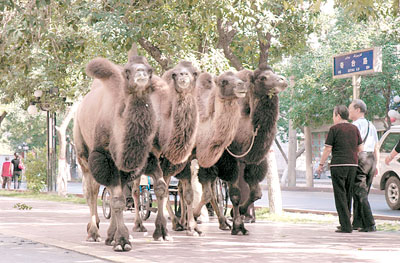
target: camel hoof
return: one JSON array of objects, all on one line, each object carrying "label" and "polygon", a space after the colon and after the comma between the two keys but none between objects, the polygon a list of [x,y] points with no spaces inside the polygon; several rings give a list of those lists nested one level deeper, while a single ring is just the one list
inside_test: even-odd
[{"label": "camel hoof", "polygon": [[164,237],[164,241],[171,242],[173,241],[173,237],[168,235],[167,235],[165,236]]},{"label": "camel hoof", "polygon": [[114,246],[113,250],[118,252],[123,251],[122,245],[116,245],[118,246]]},{"label": "camel hoof", "polygon": [[177,224],[173,226],[173,230],[176,231],[184,231],[185,229],[181,224],[177,223]]},{"label": "camel hoof", "polygon": [[132,230],[134,232],[147,232],[147,229],[142,225],[135,226],[137,225],[135,225]]},{"label": "camel hoof", "polygon": [[186,234],[188,236],[192,236],[197,237],[200,235],[195,231],[187,231]]},{"label": "camel hoof", "polygon": [[100,236],[96,237],[90,236],[86,239],[88,242],[101,242],[101,240]]}]

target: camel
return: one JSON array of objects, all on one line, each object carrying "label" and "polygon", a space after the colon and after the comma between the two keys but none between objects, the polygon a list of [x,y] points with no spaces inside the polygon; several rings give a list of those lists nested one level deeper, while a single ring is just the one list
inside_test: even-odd
[{"label": "camel", "polygon": [[[244,226],[241,215],[244,215],[249,205],[261,198],[262,192],[259,184],[265,177],[268,167],[266,156],[271,146],[276,134],[276,128],[279,111],[279,104],[278,93],[284,90],[287,86],[287,82],[285,78],[274,73],[272,69],[264,64],[262,64],[253,72],[247,70],[243,70],[237,73],[237,76],[243,80],[249,77],[249,91],[244,99],[240,100],[241,110],[240,124],[236,132],[235,137],[231,144],[228,146],[220,158],[212,168],[204,168],[200,166],[199,175],[199,180],[204,185],[207,181],[209,185],[214,179],[216,175],[223,180],[227,181],[229,185],[229,194],[233,207],[232,212],[233,218],[232,235],[242,234],[245,235],[250,234]],[[238,187],[239,172],[244,173],[244,178],[250,188],[250,194],[248,199],[241,203],[239,185]],[[198,215],[202,205],[210,201],[216,204],[215,195],[210,195],[207,191],[203,194],[202,201],[195,210],[195,215]],[[213,205],[219,219],[221,229],[225,229],[226,218]]]},{"label": "camel", "polygon": [[84,98],[78,110],[75,118],[74,133],[75,145],[79,162],[82,168],[85,185],[84,193],[90,209],[91,219],[87,227],[89,241],[101,241],[98,229],[100,220],[97,211],[97,198],[100,184],[107,186],[111,192],[111,212],[112,216],[110,226],[107,233],[106,245],[113,245],[114,251],[128,251],[132,248],[129,238],[129,232],[123,221],[123,211],[125,207],[125,198],[123,192],[123,187],[132,176],[140,176],[139,172],[144,169],[148,161],[157,129],[157,118],[151,96],[154,92],[154,87],[151,82],[153,71],[144,57],[136,56],[130,58],[127,64],[123,68],[103,58],[96,58],[89,62],[86,69],[87,74],[94,78],[90,92]]},{"label": "camel", "polygon": [[[167,161],[172,165],[178,167],[185,163],[191,155],[195,142],[198,124],[198,114],[195,93],[195,86],[198,74],[198,70],[189,62],[183,61],[163,74],[162,78],[167,84],[167,90],[158,99],[160,107],[158,110],[160,123],[155,139],[153,152],[156,153],[157,159],[151,160],[143,173],[148,174],[154,165],[159,167],[158,157]],[[156,224],[156,229],[153,235],[154,240],[161,240],[161,238],[168,240],[172,240],[167,231],[165,219],[163,215],[163,209],[158,209]],[[142,232],[147,232],[137,210],[133,231]],[[157,195],[158,207],[165,207],[168,196],[168,189],[164,190],[163,195]],[[135,205],[138,204],[138,183],[136,180],[133,195]]]},{"label": "camel", "polygon": [[190,162],[193,158],[197,158],[200,166],[209,168],[216,163],[226,148],[233,141],[240,118],[240,110],[239,99],[245,97],[247,89],[243,81],[230,71],[222,74],[214,80],[212,76],[208,73],[203,73],[200,75],[196,85],[197,93],[197,102],[199,109],[200,121],[196,141],[195,149],[193,154],[184,167],[184,165],[174,166],[166,161],[162,162],[165,180],[169,181],[170,176],[174,175],[180,180],[183,195],[181,197],[184,201],[185,205],[181,206],[182,208],[181,214],[187,216],[181,216],[181,220],[179,223],[170,206],[167,207],[173,222],[173,226],[174,230],[182,230],[186,225],[187,235],[201,235],[202,233],[197,227],[196,221],[194,220],[192,204],[193,200],[193,193],[191,183]]}]

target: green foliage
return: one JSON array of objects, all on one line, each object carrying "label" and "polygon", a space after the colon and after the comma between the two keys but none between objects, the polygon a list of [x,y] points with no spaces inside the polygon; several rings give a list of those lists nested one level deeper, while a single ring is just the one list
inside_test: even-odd
[{"label": "green foliage", "polygon": [[18,152],[22,152],[17,148],[25,142],[30,149],[36,147],[42,147],[46,142],[46,120],[44,114],[40,114],[33,116],[28,115],[26,111],[21,109],[21,105],[24,103],[20,100],[17,100],[13,103],[8,105],[7,109],[6,109],[8,113],[5,119],[4,119],[0,128],[1,142],[5,143],[10,145],[12,150]]},{"label": "green foliage", "polygon": [[18,203],[13,206],[13,207],[18,209],[19,210],[31,210],[32,208],[32,207],[23,203]]},{"label": "green foliage", "polygon": [[25,164],[26,169],[25,174],[27,182],[27,188],[35,192],[40,192],[45,188],[46,184],[47,174],[46,150],[43,148],[34,148],[33,151],[29,152],[26,159]]},{"label": "green foliage", "polygon": [[[79,204],[86,204],[86,199],[77,195],[73,195],[69,194],[66,196],[61,196],[55,193],[39,193],[31,191],[19,192],[13,191],[9,191],[0,189],[0,196],[13,197],[21,198],[25,198],[41,200],[49,201],[62,202],[67,202]],[[101,199],[98,199],[97,202],[98,206],[102,206]]]},{"label": "green foliage", "polygon": [[[399,35],[397,31],[400,21],[389,17],[381,17],[378,23],[376,21],[355,23],[347,18],[347,13],[339,10],[335,15],[325,15],[320,17],[316,26],[320,30],[320,34],[310,45],[309,51],[292,56],[281,66],[286,76],[295,76],[295,84],[293,88],[288,88],[281,96],[281,108],[280,133],[283,138],[287,133],[287,124],[289,119],[293,120],[296,127],[300,128],[304,126],[318,127],[323,124],[332,124],[332,111],[334,106],[340,104],[348,105],[351,101],[353,88],[351,78],[343,79],[332,79],[332,55],[377,46],[382,47],[383,59],[383,72],[372,76],[362,76],[360,92],[360,98],[364,100],[368,106],[367,119],[381,118],[384,122],[393,96],[400,94],[400,73],[399,69],[400,57],[396,48],[399,43],[396,39]],[[382,25],[386,29],[381,31]]]}]

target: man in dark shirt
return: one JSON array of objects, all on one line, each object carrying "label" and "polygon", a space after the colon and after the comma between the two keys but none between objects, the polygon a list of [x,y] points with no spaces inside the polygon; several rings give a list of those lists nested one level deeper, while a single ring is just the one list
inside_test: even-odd
[{"label": "man in dark shirt", "polygon": [[13,173],[14,189],[19,189],[21,184],[22,176],[22,169],[19,168],[19,165],[21,161],[20,158],[19,154],[15,152],[14,155],[15,158],[11,161],[13,165]]},{"label": "man in dark shirt", "polygon": [[342,105],[334,107],[333,116],[334,125],[330,129],[325,143],[325,147],[322,155],[319,167],[317,170],[318,174],[322,172],[322,168],[330,153],[332,153],[332,158],[330,166],[334,195],[335,203],[339,218],[340,228],[336,230],[336,232],[347,233],[352,233],[352,227],[350,219],[351,213],[350,214],[354,182],[356,175],[358,163],[358,153],[363,150],[362,140],[358,128],[348,122],[349,112],[346,106]]}]

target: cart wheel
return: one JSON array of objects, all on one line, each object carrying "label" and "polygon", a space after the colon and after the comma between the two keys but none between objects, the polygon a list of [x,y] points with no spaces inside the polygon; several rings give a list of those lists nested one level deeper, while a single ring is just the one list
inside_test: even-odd
[{"label": "cart wheel", "polygon": [[105,218],[106,219],[110,219],[111,215],[111,208],[110,204],[111,200],[111,193],[108,188],[105,187],[102,194],[102,204],[103,214]]},{"label": "cart wheel", "polygon": [[146,220],[150,217],[152,204],[152,198],[150,193],[147,188],[143,188],[140,194],[140,206],[139,213],[142,220]]},{"label": "cart wheel", "polygon": [[217,203],[220,210],[223,215],[226,215],[227,210],[228,206],[228,197],[229,199],[227,184],[220,179],[217,178],[217,179],[215,183],[215,190]]}]

